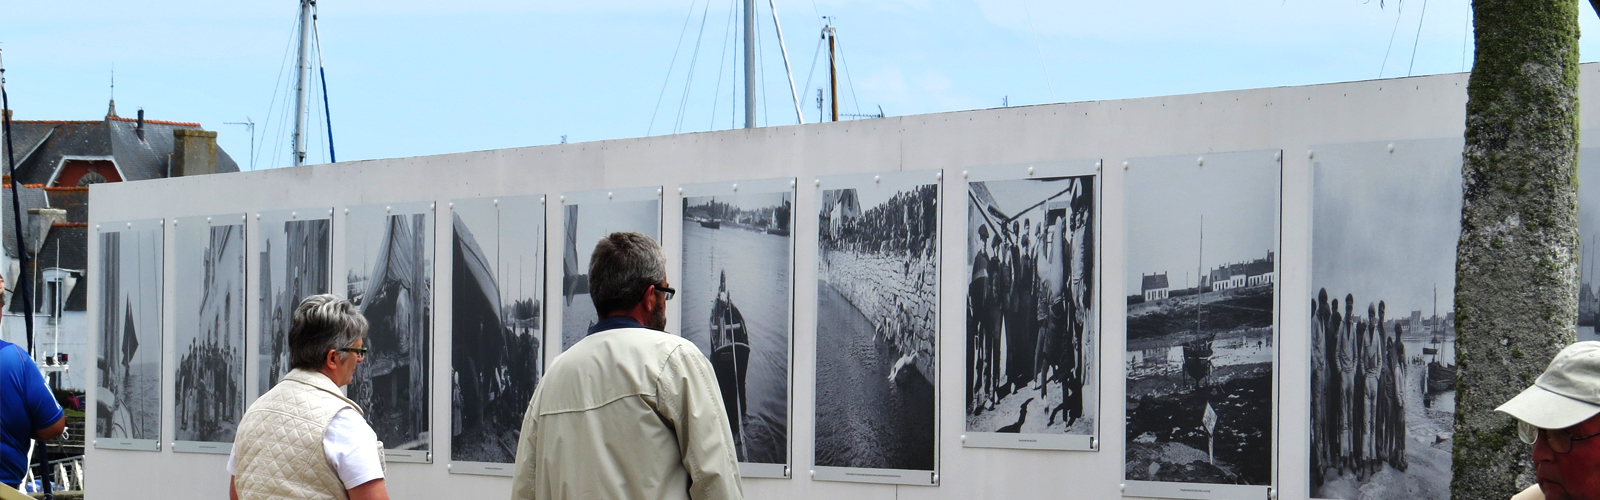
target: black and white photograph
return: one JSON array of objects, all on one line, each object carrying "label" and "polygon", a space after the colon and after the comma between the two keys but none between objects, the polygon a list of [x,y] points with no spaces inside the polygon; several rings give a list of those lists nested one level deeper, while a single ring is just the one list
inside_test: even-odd
[{"label": "black and white photograph", "polygon": [[[245,407],[245,338],[246,252],[245,217],[242,213],[211,217],[193,217],[174,221],[175,319],[174,330],[177,366],[174,381],[174,439],[181,443],[231,443]],[[227,452],[229,448],[217,446],[175,446],[176,451]]]},{"label": "black and white photograph", "polygon": [[258,252],[259,265],[255,282],[259,292],[257,311],[258,357],[257,396],[266,392],[289,372],[288,332],[291,325],[293,311],[306,296],[331,293],[331,209],[317,209],[265,212],[258,214],[258,244],[251,248]]},{"label": "black and white photograph", "polygon": [[[966,277],[966,446],[983,446],[1090,450],[1098,421],[1098,360],[1099,320],[1097,266],[1098,199],[1092,162],[1086,164],[1091,175],[1031,177],[1015,168],[972,170],[967,187]],[[1074,440],[1051,439],[1063,435],[1080,436]]]},{"label": "black and white photograph", "polygon": [[1600,341],[1597,328],[1600,324],[1600,284],[1597,279],[1600,268],[1600,148],[1590,148],[1579,151],[1579,174],[1580,247],[1580,283],[1577,340],[1582,341]]},{"label": "black and white photograph", "polygon": [[[1274,151],[1133,159],[1126,170],[1126,252],[1125,451],[1124,473],[1130,495],[1207,498],[1264,491],[1273,484],[1276,336],[1276,305],[1278,225],[1281,167]],[[1180,484],[1207,484],[1207,488],[1184,488]],[[1259,487],[1242,490],[1221,485]]]},{"label": "black and white photograph", "polygon": [[712,363],[729,419],[740,462],[751,464],[777,464],[775,475],[782,478],[782,465],[789,464],[789,399],[792,334],[793,205],[794,194],[790,178],[771,181],[685,185],[682,203],[682,271],[679,282],[682,336],[694,342]]},{"label": "black and white photograph", "polygon": [[155,451],[159,448],[161,411],[162,334],[161,301],[163,287],[165,228],[162,219],[102,224],[99,234],[99,290],[98,387],[95,412],[97,447]]},{"label": "black and white photograph", "polygon": [[1462,141],[1456,139],[1318,147],[1313,165],[1312,238],[1310,296],[1310,497],[1332,499],[1448,499],[1450,494],[1456,371],[1454,298],[1456,249],[1460,233]]},{"label": "black and white photograph", "polygon": [[[936,170],[820,178],[817,288],[815,464],[821,467],[935,472],[937,464],[937,340],[939,329],[940,188]],[[894,483],[915,479],[924,485],[932,480],[926,472],[901,477]],[[832,479],[859,480],[859,476],[843,475]],[[818,479],[829,478],[819,469]]]},{"label": "black and white photograph", "polygon": [[430,201],[400,204],[348,207],[344,224],[346,291],[348,299],[361,310],[369,325],[365,346],[370,350],[347,390],[350,399],[361,405],[391,461],[427,461],[427,450],[431,450],[430,387],[434,230],[434,209]]},{"label": "black and white photograph", "polygon": [[589,330],[599,319],[588,291],[588,274],[590,258],[596,245],[601,239],[614,232],[637,232],[661,242],[661,188],[655,187],[637,188],[562,194],[563,243],[561,297],[562,312],[561,333],[562,350],[569,348],[588,335]]},{"label": "black and white photograph", "polygon": [[451,203],[452,231],[451,300],[451,473],[500,472],[508,476],[510,468],[474,468],[469,463],[513,464],[525,409],[543,373],[545,212],[542,196],[460,199]]}]

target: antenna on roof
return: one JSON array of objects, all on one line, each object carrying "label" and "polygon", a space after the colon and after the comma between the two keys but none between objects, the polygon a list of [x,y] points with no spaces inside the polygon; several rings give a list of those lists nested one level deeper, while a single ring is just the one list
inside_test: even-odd
[{"label": "antenna on roof", "polygon": [[224,122],[224,124],[245,126],[250,134],[250,147],[251,149],[250,170],[255,170],[255,139],[254,130],[255,124],[251,118],[247,116],[245,122]]}]

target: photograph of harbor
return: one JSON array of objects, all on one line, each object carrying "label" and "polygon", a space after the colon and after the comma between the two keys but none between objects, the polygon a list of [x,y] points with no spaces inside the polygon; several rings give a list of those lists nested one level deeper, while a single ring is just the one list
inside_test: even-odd
[{"label": "photograph of harbor", "polygon": [[177,220],[174,230],[175,284],[175,344],[178,357],[174,383],[175,427],[174,438],[178,441],[231,443],[244,409],[245,344],[246,244],[244,215],[237,214],[217,217],[196,217]]},{"label": "photograph of harbor", "polygon": [[451,461],[513,464],[524,412],[543,371],[544,210],[540,196],[456,200],[452,203],[451,438]]},{"label": "photograph of harbor", "polygon": [[833,467],[933,471],[937,464],[937,344],[939,309],[939,187],[933,175],[925,172],[901,172],[876,176],[843,176],[821,179],[818,246],[815,465]]},{"label": "photograph of harbor", "polygon": [[100,367],[95,412],[97,437],[124,440],[148,441],[152,446],[139,448],[154,451],[160,438],[161,403],[162,339],[161,325],[164,234],[163,221],[158,219],[124,223],[108,223],[99,234],[100,323],[96,366]]},{"label": "photograph of harbor", "polygon": [[263,212],[258,217],[258,252],[259,265],[254,283],[259,292],[256,313],[258,320],[258,371],[256,395],[263,394],[289,372],[288,332],[291,325],[293,311],[306,296],[331,293],[331,214],[329,209]]},{"label": "photograph of harbor", "polygon": [[1600,341],[1597,328],[1600,324],[1600,280],[1600,250],[1600,147],[1580,150],[1578,171],[1579,187],[1580,270],[1579,310],[1577,336],[1578,341]]},{"label": "photograph of harbor", "polygon": [[732,192],[715,196],[685,197],[682,202],[682,274],[679,281],[682,336],[694,342],[711,362],[720,387],[741,463],[788,464],[789,384],[792,336],[793,192],[786,180],[781,192]]},{"label": "photograph of harbor", "polygon": [[387,450],[431,450],[429,390],[432,316],[433,214],[430,202],[349,207],[344,226],[346,251],[346,297],[358,307],[369,323],[365,346],[370,350],[347,390],[348,396],[365,410],[372,427]]},{"label": "photograph of harbor", "polygon": [[1094,435],[1098,416],[1098,284],[1095,280],[1098,208],[1094,175],[983,181],[967,184],[967,239],[966,353],[966,431],[972,432]]},{"label": "photograph of harbor", "polygon": [[1456,377],[1454,296],[1456,247],[1460,232],[1462,189],[1460,139],[1394,144],[1360,144],[1319,149],[1313,170],[1310,348],[1310,497],[1329,499],[1449,499]]},{"label": "photograph of harbor", "polygon": [[1278,222],[1281,167],[1271,151],[1209,155],[1155,158],[1132,161],[1126,175],[1127,280],[1125,440],[1125,478],[1130,481],[1224,485],[1271,486],[1273,479],[1273,433]]},{"label": "photograph of harbor", "polygon": [[642,188],[629,193],[609,192],[568,193],[564,195],[563,217],[562,326],[561,338],[563,351],[587,336],[589,330],[599,319],[588,291],[589,261],[596,244],[603,238],[613,232],[637,232],[661,242],[661,203],[657,188]]}]

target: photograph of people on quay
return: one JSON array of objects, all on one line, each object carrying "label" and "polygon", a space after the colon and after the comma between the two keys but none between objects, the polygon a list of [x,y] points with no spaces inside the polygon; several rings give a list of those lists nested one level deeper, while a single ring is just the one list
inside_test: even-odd
[{"label": "photograph of people on quay", "polygon": [[1093,176],[972,182],[968,186],[968,282],[967,300],[966,429],[970,432],[1046,434],[1093,434],[1098,413],[1097,346],[1099,330],[1095,274],[1097,203]]},{"label": "photograph of people on quay", "polygon": [[431,450],[430,392],[433,244],[433,213],[427,202],[400,207],[373,205],[351,208],[345,220],[347,296],[369,322],[365,346],[370,349],[347,389],[350,399],[361,405],[380,441],[390,450]]},{"label": "photograph of people on quay", "polygon": [[1580,283],[1577,341],[1595,341],[1600,340],[1597,328],[1600,324],[1600,283],[1595,272],[1600,271],[1600,228],[1600,148],[1583,149],[1579,157],[1579,190],[1580,270],[1581,274]]},{"label": "photograph of people on quay", "polygon": [[583,339],[599,318],[588,291],[588,277],[590,257],[598,242],[611,232],[638,232],[659,242],[661,234],[661,203],[654,188],[649,188],[649,199],[611,199],[606,191],[565,195],[566,203],[563,207],[563,239],[561,322],[561,349],[565,350]]},{"label": "photograph of people on quay", "polygon": [[[1201,161],[1191,156],[1135,161],[1127,173],[1127,299],[1125,371],[1126,375],[1126,432],[1125,479],[1136,481],[1270,486],[1273,476],[1273,391],[1275,360],[1275,296],[1277,281],[1277,220],[1280,167],[1270,152],[1208,156]],[[1197,192],[1208,193],[1203,199],[1191,196]]]},{"label": "photograph of people on quay", "polygon": [[139,440],[156,440],[160,438],[160,380],[162,364],[161,312],[163,228],[157,221],[138,221],[121,231],[100,232],[100,334],[97,364],[100,368],[95,412],[97,437]]},{"label": "photograph of people on quay", "polygon": [[815,463],[820,466],[933,471],[936,461],[936,399],[935,340],[938,332],[939,234],[938,187],[932,174],[897,174],[853,184],[823,179],[819,210]]},{"label": "photograph of people on quay", "polygon": [[245,227],[243,217],[237,214],[225,217],[235,223],[211,225],[205,217],[186,219],[175,229],[176,297],[178,314],[175,333],[178,356],[175,385],[175,440],[180,441],[231,443],[244,410],[245,340]]},{"label": "photograph of people on quay", "polygon": [[680,289],[681,335],[696,344],[712,363],[729,418],[740,462],[788,464],[789,381],[792,331],[792,191],[772,193],[753,193],[683,198],[683,256]]},{"label": "photograph of people on quay", "polygon": [[537,195],[494,199],[458,200],[452,203],[451,280],[451,461],[461,462],[513,463],[524,413],[543,372],[543,348],[544,206]]},{"label": "photograph of people on quay", "polygon": [[327,214],[327,209],[315,210],[267,212],[259,215],[259,262],[257,286],[259,291],[258,323],[259,367],[257,395],[265,393],[289,372],[288,334],[294,308],[306,297],[330,292],[331,246],[331,218],[305,218],[312,213]]},{"label": "photograph of people on quay", "polygon": [[1456,376],[1454,292],[1456,244],[1460,233],[1461,187],[1459,140],[1437,146],[1399,144],[1391,154],[1385,144],[1356,145],[1320,151],[1313,172],[1310,344],[1310,497],[1331,499],[1446,499],[1450,497]]}]

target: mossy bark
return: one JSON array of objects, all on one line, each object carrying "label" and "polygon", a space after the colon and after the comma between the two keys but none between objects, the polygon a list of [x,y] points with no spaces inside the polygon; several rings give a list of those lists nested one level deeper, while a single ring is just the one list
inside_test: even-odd
[{"label": "mossy bark", "polygon": [[1475,64],[1469,81],[1463,172],[1462,232],[1459,240],[1455,299],[1458,367],[1452,494],[1457,499],[1506,499],[1533,482],[1530,448],[1515,438],[1515,419],[1492,410],[1531,384],[1558,350],[1574,340],[1579,275],[1575,249],[1579,240],[1577,202],[1578,101],[1578,2],[1574,0],[1474,0]]}]

